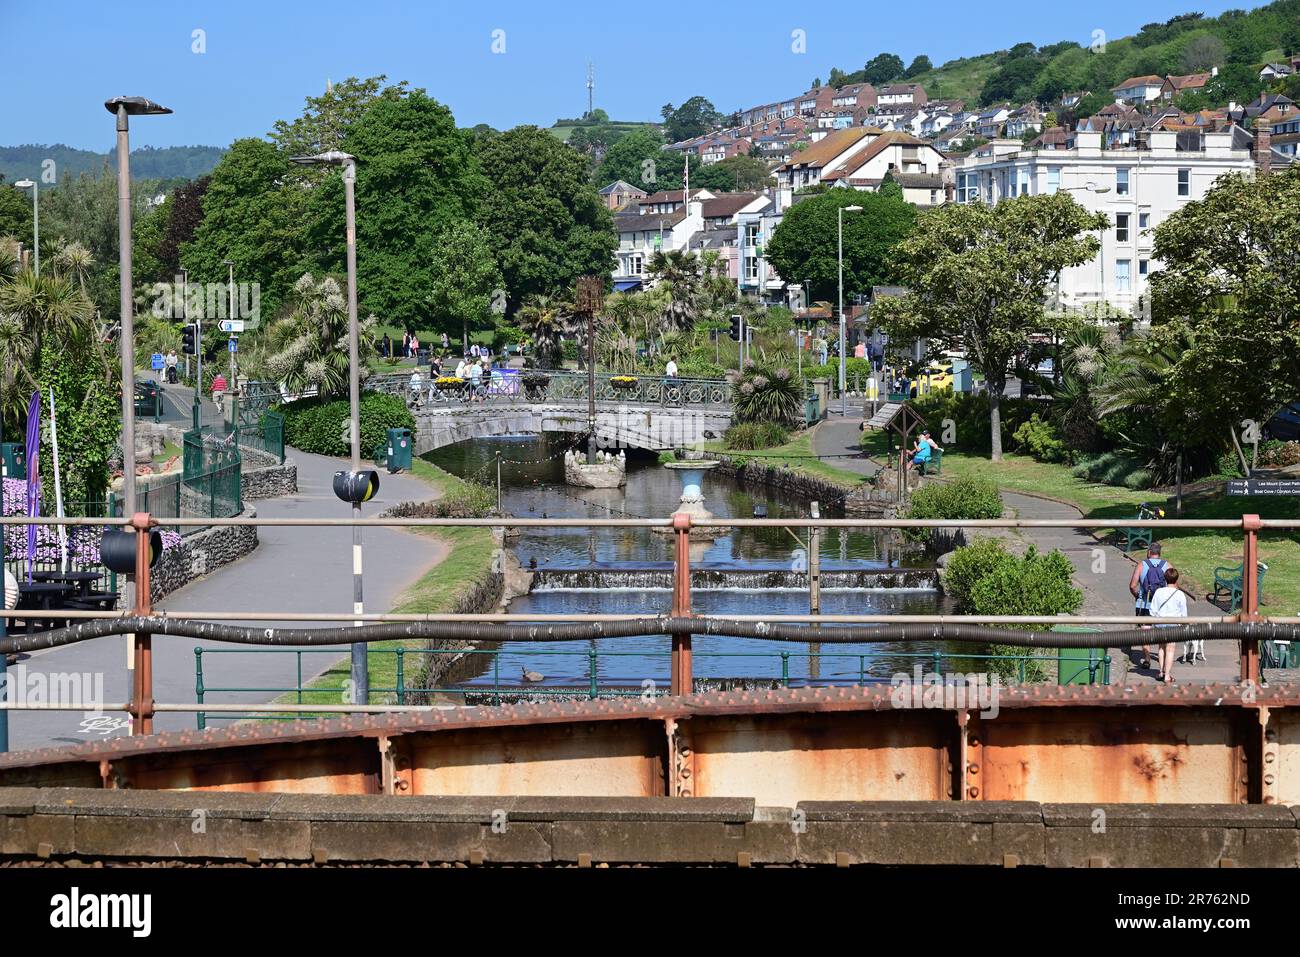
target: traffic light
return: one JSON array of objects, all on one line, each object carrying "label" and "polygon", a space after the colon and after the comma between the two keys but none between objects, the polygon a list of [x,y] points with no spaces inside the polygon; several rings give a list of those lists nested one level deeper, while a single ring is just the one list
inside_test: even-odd
[{"label": "traffic light", "polygon": [[182,331],[182,353],[189,355],[197,355],[196,344],[197,324],[187,324]]},{"label": "traffic light", "polygon": [[344,470],[334,473],[333,482],[333,490],[337,497],[343,501],[355,505],[369,500],[377,493],[379,486],[379,474],[373,470],[362,470],[354,472]]},{"label": "traffic light", "polygon": [[730,318],[730,337],[735,341],[740,341],[742,337],[742,329],[743,317],[740,315],[732,315]]}]

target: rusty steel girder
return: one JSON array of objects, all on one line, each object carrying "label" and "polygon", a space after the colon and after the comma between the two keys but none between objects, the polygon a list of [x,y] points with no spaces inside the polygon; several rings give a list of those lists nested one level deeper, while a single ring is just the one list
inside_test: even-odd
[{"label": "rusty steel girder", "polygon": [[0,786],[59,786],[325,794],[752,797],[763,805],[793,806],[801,801],[933,800],[1145,803],[1300,804],[1300,686],[1288,684],[1267,688],[1219,684],[1200,686],[1002,688],[995,715],[974,705],[901,706],[889,686],[724,692],[650,700],[605,700],[463,708],[363,717],[238,725],[226,729],[176,732],[0,755]]}]

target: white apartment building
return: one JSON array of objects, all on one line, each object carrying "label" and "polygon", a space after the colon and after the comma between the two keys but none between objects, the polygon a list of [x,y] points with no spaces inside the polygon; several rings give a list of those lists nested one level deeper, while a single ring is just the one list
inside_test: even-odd
[{"label": "white apartment building", "polygon": [[1100,233],[1101,251],[1092,262],[1063,271],[1060,282],[1060,308],[1071,312],[1109,307],[1140,319],[1148,314],[1147,276],[1159,267],[1152,254],[1153,229],[1186,203],[1202,198],[1218,177],[1233,172],[1253,177],[1255,165],[1249,148],[1234,147],[1232,131],[1203,133],[1199,149],[1179,149],[1179,134],[1172,131],[1150,131],[1140,148],[1102,150],[1100,131],[1078,131],[1072,149],[1029,150],[1017,141],[996,140],[955,161],[956,201],[994,204],[1005,198],[1068,191],[1087,210],[1105,212],[1111,225]]},{"label": "white apartment building", "polygon": [[704,229],[703,199],[693,196],[685,208],[666,213],[632,211],[614,214],[614,227],[619,236],[619,245],[615,255],[614,285],[616,290],[623,291],[636,288],[647,280],[647,271],[654,253],[688,248],[691,237]]}]

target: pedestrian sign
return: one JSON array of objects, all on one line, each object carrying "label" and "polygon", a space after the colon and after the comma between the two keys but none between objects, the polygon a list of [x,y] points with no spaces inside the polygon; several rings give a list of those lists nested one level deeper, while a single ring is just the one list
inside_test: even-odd
[{"label": "pedestrian sign", "polygon": [[155,370],[159,370],[163,369],[165,364],[164,357],[161,353],[156,353],[151,355],[151,369]]}]

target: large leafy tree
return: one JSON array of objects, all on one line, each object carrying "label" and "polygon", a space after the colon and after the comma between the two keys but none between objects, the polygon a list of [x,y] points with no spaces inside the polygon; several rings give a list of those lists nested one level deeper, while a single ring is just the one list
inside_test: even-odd
[{"label": "large leafy tree", "polygon": [[[470,136],[457,129],[450,110],[417,90],[405,98],[378,98],[349,130],[343,141],[344,150],[357,158],[356,209],[358,256],[358,290],[363,309],[374,313],[386,323],[412,328],[427,319],[436,237],[457,223],[475,218],[485,185],[472,151]],[[342,176],[326,177],[313,192],[307,239],[319,265],[336,275],[345,273],[345,214]]]},{"label": "large leafy tree", "polygon": [[1063,191],[1057,194],[1017,197],[990,207],[980,204],[948,204],[920,215],[914,232],[897,246],[899,281],[910,290],[904,296],[882,300],[873,307],[873,318],[895,341],[930,340],[941,351],[963,346],[971,364],[985,376],[990,416],[992,459],[1002,458],[1000,406],[1010,362],[1029,347],[1031,334],[1065,325],[1043,311],[1048,287],[1064,268],[1088,262],[1099,250],[1098,240],[1086,232],[1104,227],[1108,222],[1104,214],[1088,212]]},{"label": "large leafy tree", "polygon": [[287,155],[310,155],[341,149],[345,136],[377,99],[398,100],[415,92],[425,91],[410,89],[406,80],[387,87],[385,74],[362,79],[353,76],[332,85],[321,95],[307,97],[303,114],[292,121],[277,120],[270,137]]},{"label": "large leafy tree", "polygon": [[[253,364],[277,383],[282,383],[295,392],[312,388],[326,396],[342,395],[348,391],[350,363],[349,320],[345,288],[331,276],[317,281],[311,274],[304,274],[293,287],[293,308],[267,327]],[[359,322],[359,350],[362,370],[368,368],[370,359],[375,353],[374,339],[375,317],[369,316]]]},{"label": "large leafy tree", "polygon": [[5,183],[0,175],[0,236],[9,236],[19,240],[28,246],[31,242],[32,232],[32,205],[29,193]]},{"label": "large leafy tree", "polygon": [[863,207],[863,212],[843,213],[844,294],[846,298],[869,289],[873,285],[888,284],[894,280],[893,248],[911,232],[916,215],[915,208],[897,196],[837,188],[799,202],[788,211],[774,233],[766,251],[767,259],[789,283],[810,283],[814,292],[821,298],[833,298],[838,286],[838,222],[840,208],[856,205]]},{"label": "large leafy tree", "polygon": [[1165,265],[1151,277],[1155,339],[1165,346],[1178,344],[1177,359],[1167,385],[1168,393],[1200,417],[1220,423],[1223,429],[1239,428],[1243,419],[1266,422],[1279,407],[1300,397],[1300,274],[1295,265],[1296,250],[1300,248],[1300,168],[1293,168],[1251,181],[1235,176],[1223,177],[1202,199],[1184,206],[1155,229],[1154,258]]},{"label": "large leafy tree", "polygon": [[712,190],[731,191],[748,191],[759,190],[767,186],[772,176],[766,164],[759,159],[744,155],[736,155],[714,164],[703,166],[697,173],[693,168],[691,178],[692,185]]},{"label": "large leafy tree", "polygon": [[504,294],[500,270],[493,256],[490,240],[484,231],[474,223],[464,222],[453,225],[437,239],[430,265],[432,284],[429,300],[433,327],[452,336],[460,335],[467,349],[470,330],[488,325],[494,308],[504,308]]},{"label": "large leafy tree", "polygon": [[[645,130],[634,130],[621,137],[608,148],[593,178],[598,188],[619,179],[650,192],[684,188],[684,169],[688,161],[686,153],[664,149],[662,139],[655,133]],[[702,169],[697,157],[690,155],[689,160],[692,185],[706,185],[697,181]]]},{"label": "large leafy tree", "polygon": [[904,65],[902,60],[897,54],[889,53],[880,53],[865,64],[863,75],[865,82],[875,85],[885,84],[900,77],[904,72]]},{"label": "large leafy tree", "polygon": [[609,275],[617,240],[609,213],[588,179],[583,158],[546,131],[531,125],[511,129],[484,145],[480,163],[490,185],[481,207],[480,221],[491,238],[509,298],[507,306],[511,313],[528,296],[561,294],[572,288],[577,278],[585,274]]},{"label": "large leafy tree", "polygon": [[669,142],[677,142],[701,135],[719,126],[723,117],[705,97],[696,95],[684,102],[681,106],[674,108],[671,103],[665,105],[660,112],[664,120],[665,133]]}]

